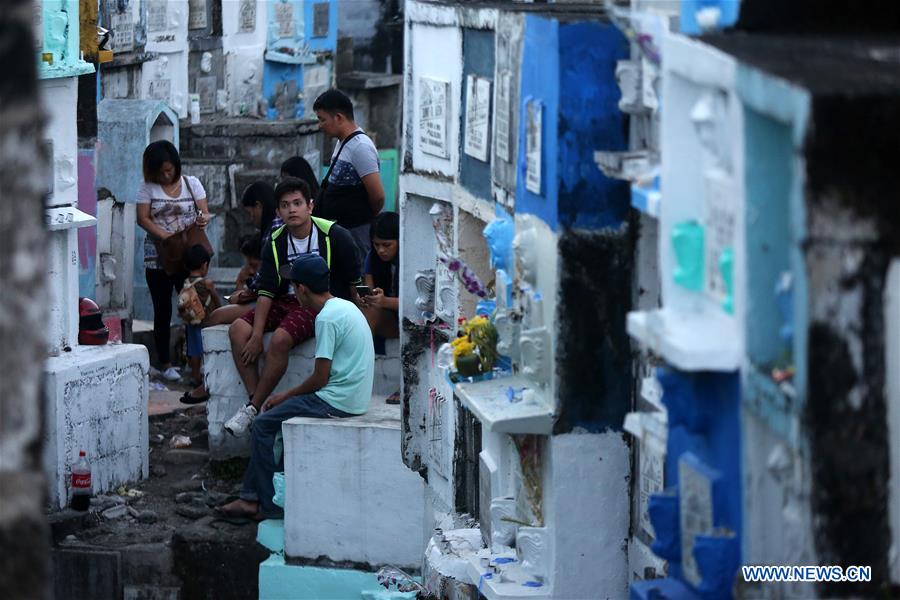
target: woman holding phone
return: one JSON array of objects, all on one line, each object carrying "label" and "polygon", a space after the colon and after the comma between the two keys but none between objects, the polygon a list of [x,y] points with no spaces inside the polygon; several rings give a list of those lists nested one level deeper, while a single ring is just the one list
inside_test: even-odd
[{"label": "woman holding phone", "polygon": [[199,180],[192,176],[182,176],[180,158],[177,150],[171,142],[161,140],[149,144],[143,153],[143,172],[144,182],[137,192],[136,203],[137,224],[148,233],[144,245],[144,262],[146,279],[152,301],[154,313],[154,338],[161,377],[173,382],[180,379],[180,374],[171,364],[169,345],[172,313],[172,297],[179,292],[188,271],[171,275],[166,273],[159,258],[156,243],[195,224],[205,228],[210,218],[205,190]]},{"label": "woman holding phone", "polygon": [[359,288],[361,308],[374,335],[390,339],[399,337],[399,284],[399,215],[394,212],[383,212],[377,216],[372,226],[371,247],[365,262],[365,288]]}]

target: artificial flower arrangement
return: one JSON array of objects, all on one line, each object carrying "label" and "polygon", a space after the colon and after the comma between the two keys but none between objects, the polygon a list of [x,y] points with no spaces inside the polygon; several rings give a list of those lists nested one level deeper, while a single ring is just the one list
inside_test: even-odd
[{"label": "artificial flower arrangement", "polygon": [[488,295],[488,290],[483,284],[475,272],[459,258],[448,258],[442,257],[439,259],[447,265],[448,270],[458,278],[468,292],[480,298],[486,298]]},{"label": "artificial flower arrangement", "polygon": [[486,316],[477,316],[465,321],[461,321],[461,335],[451,342],[454,367],[460,375],[471,377],[491,372],[498,357],[497,351],[498,333],[492,322]]}]

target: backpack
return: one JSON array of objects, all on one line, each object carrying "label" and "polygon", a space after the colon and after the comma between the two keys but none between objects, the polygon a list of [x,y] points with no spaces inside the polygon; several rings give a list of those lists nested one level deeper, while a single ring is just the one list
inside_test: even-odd
[{"label": "backpack", "polygon": [[206,316],[206,310],[193,282],[189,278],[185,283],[178,295],[177,300],[177,307],[180,318],[188,324],[193,325],[199,325]]}]

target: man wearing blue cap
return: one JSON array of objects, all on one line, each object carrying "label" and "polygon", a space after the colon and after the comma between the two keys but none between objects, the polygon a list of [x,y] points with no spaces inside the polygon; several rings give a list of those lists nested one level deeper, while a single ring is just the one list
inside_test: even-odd
[{"label": "man wearing blue cap", "polygon": [[246,517],[256,520],[282,517],[282,512],[272,501],[274,490],[272,479],[274,473],[283,469],[283,459],[276,464],[273,450],[275,439],[283,421],[294,417],[343,418],[365,413],[369,407],[374,379],[374,349],[372,335],[365,317],[352,302],[333,296],[329,290],[329,271],[324,259],[315,254],[304,254],[280,270],[281,277],[291,282],[298,302],[316,313],[315,324],[316,353],[314,371],[302,384],[288,391],[270,395],[263,404],[261,413],[253,422],[251,459],[244,477],[239,499],[218,508],[219,513],[228,517]]}]

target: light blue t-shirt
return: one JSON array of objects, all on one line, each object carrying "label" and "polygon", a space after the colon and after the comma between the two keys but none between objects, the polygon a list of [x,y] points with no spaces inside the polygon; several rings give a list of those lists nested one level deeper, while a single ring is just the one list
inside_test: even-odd
[{"label": "light blue t-shirt", "polygon": [[329,382],[315,394],[333,407],[351,414],[364,414],[369,406],[373,389],[375,356],[372,334],[366,319],[355,304],[340,298],[330,298],[315,319],[316,358],[330,359],[332,363]]}]

